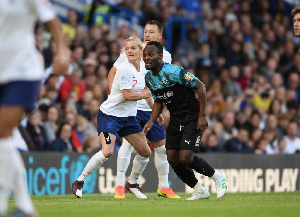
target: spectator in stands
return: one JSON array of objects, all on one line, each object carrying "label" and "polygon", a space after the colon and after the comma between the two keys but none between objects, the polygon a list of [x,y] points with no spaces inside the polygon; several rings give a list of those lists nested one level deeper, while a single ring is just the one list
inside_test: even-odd
[{"label": "spectator in stands", "polygon": [[35,146],[35,149],[39,151],[44,151],[48,149],[48,145],[46,133],[44,128],[41,124],[41,117],[40,113],[36,110],[34,112],[30,113],[27,124],[26,129],[30,136]]},{"label": "spectator in stands", "polygon": [[48,144],[51,144],[56,138],[56,133],[58,129],[60,118],[60,116],[58,108],[55,106],[50,106],[47,113],[47,120],[43,123],[47,139]]},{"label": "spectator in stands", "polygon": [[208,91],[207,92],[207,98],[211,103],[213,108],[212,109],[212,115],[215,117],[225,108],[226,104],[221,89],[221,82],[218,80],[214,80],[210,86]]},{"label": "spectator in stands", "polygon": [[72,129],[71,125],[67,123],[63,123],[59,128],[57,132],[57,137],[52,143],[50,146],[49,150],[53,151],[62,152],[70,152],[75,150],[71,141],[72,135]]},{"label": "spectator in stands", "polygon": [[82,47],[78,45],[72,45],[70,48],[71,51],[70,60],[71,58],[70,65],[68,72],[68,76],[69,75],[73,72],[74,69],[78,69],[81,65],[82,60],[84,52],[84,51],[83,47]]},{"label": "spectator in stands", "polygon": [[76,126],[76,113],[70,112],[69,112],[65,114],[65,122],[72,126],[71,142],[73,146],[74,150],[76,150],[78,152],[82,152],[83,148],[83,140],[81,136],[80,138],[80,134],[78,134]]},{"label": "spectator in stands", "polygon": [[242,90],[240,85],[237,80],[238,79],[240,74],[239,69],[240,68],[236,65],[232,65],[229,69],[229,87],[231,95],[231,96],[236,97],[241,96],[242,94]]},{"label": "spectator in stands", "polygon": [[215,132],[213,132],[208,136],[207,141],[207,145],[205,149],[205,152],[208,153],[219,153],[223,151],[221,146],[219,145],[217,136]]},{"label": "spectator in stands", "polygon": [[283,113],[279,114],[277,118],[278,118],[278,128],[279,132],[278,136],[283,136],[287,134],[287,128],[289,123],[291,119],[291,116],[287,113]]},{"label": "spectator in stands", "polygon": [[248,131],[251,138],[253,131],[259,128],[259,125],[261,121],[261,114],[256,110],[254,110],[251,115],[250,118],[250,120],[245,123],[245,125],[248,129]]},{"label": "spectator in stands", "polygon": [[238,135],[235,137],[227,141],[224,147],[227,152],[244,153],[254,153],[254,149],[250,147],[248,143],[249,141],[249,133],[247,128],[241,127],[238,132]]},{"label": "spectator in stands", "polygon": [[230,111],[226,111],[222,116],[222,123],[224,127],[224,128],[220,136],[220,141],[219,141],[222,146],[230,139],[236,137],[238,133],[238,131],[235,127],[235,116],[234,112]]},{"label": "spectator in stands", "polygon": [[96,59],[95,61],[93,58],[89,58],[89,57],[85,59],[84,58],[83,65],[83,77],[85,77],[90,74],[95,74],[97,65]]},{"label": "spectator in stands", "polygon": [[294,72],[292,74],[291,72],[288,76],[287,87],[286,85],[288,91],[289,90],[294,90],[295,92],[295,96],[294,101],[295,99],[297,103],[300,103],[300,97],[299,80],[299,74]]},{"label": "spectator in stands", "polygon": [[77,99],[80,100],[82,99],[83,92],[85,91],[85,87],[83,81],[81,80],[82,78],[82,71],[79,69],[74,69],[71,75],[72,76],[67,77],[61,85],[59,90],[60,102],[62,102],[67,99],[68,95],[69,95],[70,91],[74,90],[77,94]]},{"label": "spectator in stands", "polygon": [[78,114],[83,116],[87,118],[87,119],[91,118],[89,117],[89,113],[88,111],[89,105],[91,101],[94,97],[93,92],[91,90],[87,90],[83,93],[83,97],[81,101],[77,103],[77,106]]},{"label": "spectator in stands", "polygon": [[72,9],[71,8],[68,12],[68,22],[62,24],[62,28],[63,34],[68,35],[68,36],[72,41],[75,38],[76,34],[76,28],[78,24],[79,17],[76,11]]},{"label": "spectator in stands", "polygon": [[272,96],[270,94],[270,89],[267,88],[263,90],[261,94],[259,94],[254,97],[252,102],[255,108],[260,111],[264,113],[268,111],[272,101]]},{"label": "spectator in stands", "polygon": [[253,89],[249,88],[246,88],[243,93],[243,97],[242,100],[240,104],[240,109],[243,110],[244,110],[244,108],[248,106],[253,107],[254,107],[252,103],[253,99],[255,94]]},{"label": "spectator in stands", "polygon": [[253,148],[257,147],[259,142],[262,137],[263,133],[263,131],[259,129],[255,129],[252,134],[251,136],[250,134],[250,138],[248,143],[251,148]]},{"label": "spectator in stands", "polygon": [[286,146],[285,153],[290,154],[299,153],[300,149],[300,138],[297,137],[298,130],[298,126],[297,122],[292,121],[288,124],[287,129],[287,134],[284,138],[285,142],[286,142]]},{"label": "spectator in stands", "polygon": [[257,154],[266,154],[266,150],[268,143],[268,141],[267,140],[262,138],[263,139],[260,139],[257,143],[255,147],[255,149],[254,153]]}]

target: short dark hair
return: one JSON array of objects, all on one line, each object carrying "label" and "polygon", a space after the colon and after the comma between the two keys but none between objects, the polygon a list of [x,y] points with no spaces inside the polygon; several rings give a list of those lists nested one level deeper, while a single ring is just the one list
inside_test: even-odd
[{"label": "short dark hair", "polygon": [[147,47],[149,45],[154,45],[156,48],[157,46],[157,48],[159,52],[159,54],[163,54],[163,47],[159,42],[155,41],[151,41],[147,43]]},{"label": "short dark hair", "polygon": [[146,25],[156,25],[160,34],[161,33],[163,32],[163,27],[161,23],[159,21],[155,20],[151,20],[147,22]]},{"label": "short dark hair", "polygon": [[291,13],[294,17],[297,13],[300,13],[300,7],[295,7],[294,10],[293,8]]}]

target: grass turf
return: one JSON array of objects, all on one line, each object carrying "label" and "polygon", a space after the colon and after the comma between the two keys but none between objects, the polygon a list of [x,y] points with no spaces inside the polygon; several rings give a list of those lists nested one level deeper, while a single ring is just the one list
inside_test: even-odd
[{"label": "grass turf", "polygon": [[[133,197],[133,195],[126,194],[126,198],[122,200],[113,199],[113,195],[105,195],[99,194],[85,195],[80,199],[74,197],[74,195],[50,196],[32,196],[33,203],[38,212],[40,217],[87,217],[98,216],[103,217],[108,216],[112,217],[116,216],[125,217],[154,217],[158,216],[171,217],[187,217],[191,216],[211,217],[262,217],[277,217],[281,216],[288,217],[300,216],[300,192],[295,192],[291,193],[227,193],[223,199],[216,199],[216,194],[211,194],[211,198],[207,200],[189,201],[183,200],[192,195],[188,194],[179,194],[183,199],[170,199],[158,197],[156,194],[147,194],[148,200],[139,200]],[[15,208],[14,200],[10,197],[9,204],[9,213]]]}]

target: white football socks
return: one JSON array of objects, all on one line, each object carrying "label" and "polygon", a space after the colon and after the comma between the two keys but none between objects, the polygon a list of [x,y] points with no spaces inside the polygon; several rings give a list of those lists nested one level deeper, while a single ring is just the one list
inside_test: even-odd
[{"label": "white football socks", "polygon": [[132,171],[131,173],[128,180],[130,184],[134,184],[138,182],[137,181],[140,175],[141,175],[149,161],[149,158],[146,158],[142,157],[138,154],[134,157]]},{"label": "white football socks", "polygon": [[205,189],[203,185],[199,182],[198,181],[194,187],[193,187],[195,191],[204,191]]},{"label": "white football socks", "polygon": [[117,164],[117,173],[116,182],[116,186],[120,185],[124,186],[125,184],[125,174],[128,168],[130,162],[131,156],[133,150],[133,146],[125,139],[123,139],[123,142],[120,148],[118,153]]},{"label": "white football socks", "polygon": [[164,144],[163,146],[155,148],[154,147],[155,155],[154,162],[158,174],[159,184],[159,188],[163,190],[169,187],[168,179],[169,169],[169,164],[167,160],[166,149]]},{"label": "white football socks", "polygon": [[215,170],[215,172],[211,178],[215,181],[218,179],[219,179],[220,176],[222,176],[221,173]]},{"label": "white football socks", "polygon": [[24,212],[28,214],[34,214],[34,208],[29,195],[27,185],[24,174],[23,170],[25,166],[19,152],[17,152],[17,151],[13,153],[14,155],[15,166],[13,188],[13,193],[16,203],[17,207]]},{"label": "white football socks", "polygon": [[86,180],[89,176],[91,174],[101,166],[108,158],[105,158],[101,150],[94,155],[92,157],[87,164],[84,169],[80,176],[79,176],[77,180],[80,181],[86,181]]},{"label": "white football socks", "polygon": [[[6,215],[7,209],[7,193],[12,190],[16,203],[17,208],[21,210],[25,213],[30,214],[34,213],[34,208],[29,195],[26,182],[23,171],[24,167],[23,161],[19,153],[16,149],[13,143],[12,137],[5,138],[0,138],[0,177],[2,177],[0,180],[0,215]],[[5,177],[5,179],[2,178]]]}]

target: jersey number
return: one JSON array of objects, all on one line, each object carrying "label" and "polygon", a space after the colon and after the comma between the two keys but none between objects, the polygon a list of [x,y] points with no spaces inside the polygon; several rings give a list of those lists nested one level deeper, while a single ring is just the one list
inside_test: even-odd
[{"label": "jersey number", "polygon": [[132,85],[132,89],[137,83],[137,80],[132,80],[135,82],[133,86]]}]

